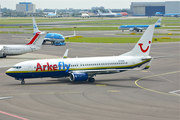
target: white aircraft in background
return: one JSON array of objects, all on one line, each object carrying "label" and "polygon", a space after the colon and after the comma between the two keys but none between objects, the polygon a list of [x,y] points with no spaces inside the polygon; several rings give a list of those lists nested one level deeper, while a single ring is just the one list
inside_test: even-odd
[{"label": "white aircraft in background", "polygon": [[[67,59],[67,52],[69,51],[66,51],[62,59],[54,59],[34,60],[22,62],[21,62],[15,65],[11,68],[6,71],[6,74],[10,76],[15,78],[17,80],[21,80],[21,84],[25,84],[25,83],[24,79],[29,78],[40,78],[47,77],[56,78],[65,77],[69,77],[70,81],[74,82],[77,81],[85,81],[94,82],[95,80],[93,77],[98,74],[109,74],[123,72],[129,70],[140,70],[147,69],[149,68],[152,61],[155,57],[153,57],[149,56],[150,49],[151,47],[154,29],[155,25],[150,25],[146,31],[144,33],[138,42],[132,50],[124,54],[118,56],[98,57],[75,58],[73,58]],[[138,67],[148,62],[149,62],[147,66],[144,68],[135,68]]]},{"label": "white aircraft in background", "polygon": [[121,17],[123,16],[119,13],[111,13],[113,12],[107,13],[103,13],[99,10],[98,9],[98,13],[100,16],[111,17]]},{"label": "white aircraft in background", "polygon": [[19,55],[30,52],[34,52],[33,51],[41,49],[41,46],[43,41],[46,34],[46,32],[37,32],[33,37],[30,42],[29,42],[25,45],[0,45],[0,57],[6,58],[4,57],[8,56]]},{"label": "white aircraft in background", "polygon": [[82,13],[81,17],[83,18],[87,18],[85,17],[90,18],[89,13],[89,12],[85,13]]}]

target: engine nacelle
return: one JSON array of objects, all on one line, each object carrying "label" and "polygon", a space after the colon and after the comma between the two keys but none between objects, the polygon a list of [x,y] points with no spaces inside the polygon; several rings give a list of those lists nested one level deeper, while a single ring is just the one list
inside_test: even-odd
[{"label": "engine nacelle", "polygon": [[78,81],[87,81],[88,77],[88,74],[86,73],[71,73],[70,76],[70,78],[69,78],[71,82]]},{"label": "engine nacelle", "polygon": [[129,31],[134,31],[134,28],[130,28]]}]

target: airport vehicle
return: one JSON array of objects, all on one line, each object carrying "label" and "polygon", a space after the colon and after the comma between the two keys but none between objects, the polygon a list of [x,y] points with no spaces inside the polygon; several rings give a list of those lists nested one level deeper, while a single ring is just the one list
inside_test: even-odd
[{"label": "airport vehicle", "polygon": [[[128,13],[126,12],[121,12],[119,13],[123,16],[128,16]],[[110,10],[109,8],[109,13],[114,13]]]},{"label": "airport vehicle", "polygon": [[[60,34],[56,33],[47,33],[44,39],[42,44],[45,44],[47,42],[45,41],[54,42],[56,41],[63,42],[66,40],[64,39],[68,37],[72,37],[76,36],[75,32],[74,30],[74,35],[64,36]],[[34,33],[32,34],[37,34],[35,33],[40,32],[40,30],[39,30],[35,21],[34,16],[33,19],[33,27]]]},{"label": "airport vehicle", "polygon": [[6,58],[4,57],[9,56],[19,55],[30,52],[34,52],[33,51],[41,49],[41,46],[45,36],[47,32],[37,32],[29,42],[25,45],[0,45],[0,57]]},{"label": "airport vehicle", "polygon": [[113,12],[107,13],[103,13],[99,10],[98,9],[98,14],[103,17],[121,17],[123,16],[119,13],[111,13]]},{"label": "airport vehicle", "polygon": [[[132,50],[128,52],[118,56],[96,57],[74,58],[67,58],[68,51],[67,49],[62,59],[53,59],[35,60],[27,61],[16,64],[11,68],[6,71],[6,74],[10,76],[15,78],[17,80],[21,80],[21,84],[26,84],[25,83],[24,79],[29,78],[38,78],[49,77],[54,78],[69,77],[70,81],[74,82],[77,81],[85,81],[94,82],[95,80],[93,77],[99,74],[107,74],[118,73],[130,70],[141,70],[148,69],[153,59],[158,57],[153,57],[149,56],[149,54],[152,42],[152,39],[154,31],[154,25],[150,25],[146,31],[144,33],[138,42]],[[141,66],[148,62],[149,62],[146,67],[142,68],[135,68]]]},{"label": "airport vehicle", "polygon": [[[122,32],[125,30],[133,31],[137,31],[137,32],[141,31],[142,33],[143,30],[148,28],[150,26],[148,25],[121,25],[118,29],[122,30]],[[157,22],[155,23],[155,27],[161,27],[161,22],[162,18],[159,18]]]},{"label": "airport vehicle", "polygon": [[62,46],[67,44],[64,42],[54,41],[56,42],[52,42],[52,45],[58,46]]}]

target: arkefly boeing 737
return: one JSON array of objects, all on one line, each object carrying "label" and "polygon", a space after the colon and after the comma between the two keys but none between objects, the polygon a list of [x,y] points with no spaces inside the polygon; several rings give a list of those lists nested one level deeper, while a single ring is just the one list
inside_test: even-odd
[{"label": "arkefly boeing 737", "polygon": [[[64,57],[61,59],[53,59],[35,60],[27,61],[19,63],[15,65],[11,68],[6,71],[6,74],[10,76],[15,78],[17,80],[21,80],[21,84],[26,84],[25,83],[24,79],[29,78],[40,78],[47,77],[56,78],[65,77],[69,77],[70,81],[74,82],[77,81],[86,81],[93,82],[95,81],[94,76],[100,74],[106,74],[117,73],[126,71],[131,70],[138,70],[147,69],[149,68],[151,63],[152,63],[153,57],[149,56],[150,48],[151,48],[152,40],[154,29],[154,25],[150,25],[138,42],[132,50],[124,54],[118,56],[98,57],[76,58],[72,58],[68,59],[67,56],[67,50],[65,53]],[[135,68],[138,67],[148,62],[149,62],[145,68]]]},{"label": "arkefly boeing 737", "polygon": [[[47,33],[42,44],[45,44],[46,42],[47,41],[55,43],[53,42],[57,41],[60,42],[64,42],[65,40],[65,38],[70,37],[75,37],[76,35],[74,30],[74,35],[66,36],[64,36],[60,34],[56,33]],[[40,30],[39,30],[35,21],[34,16],[33,19],[33,27],[34,33],[32,34],[38,33],[36,32],[40,32]]]},{"label": "arkefly boeing 737", "polygon": [[[119,29],[123,31],[125,30],[134,31],[134,30],[138,32],[141,31],[141,33],[143,29],[146,29],[150,26],[148,25],[122,25],[117,29]],[[155,22],[155,27],[161,27],[161,19],[160,17],[156,23]]]},{"label": "arkefly boeing 737", "polygon": [[30,52],[34,52],[33,51],[41,49],[41,46],[43,41],[46,34],[46,32],[37,32],[31,40],[30,42],[25,45],[0,45],[0,57],[6,58],[4,57],[9,56],[19,55]]},{"label": "arkefly boeing 737", "polygon": [[103,13],[99,10],[98,9],[98,14],[103,17],[121,17],[123,16],[119,13],[111,13],[113,12],[107,13]]}]

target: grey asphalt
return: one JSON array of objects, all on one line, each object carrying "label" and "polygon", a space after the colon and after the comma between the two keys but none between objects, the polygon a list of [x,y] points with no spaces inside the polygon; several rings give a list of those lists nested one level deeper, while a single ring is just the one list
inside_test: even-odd
[{"label": "grey asphalt", "polygon": [[[4,74],[9,67],[4,67],[0,68],[0,97],[13,97],[9,99],[0,100],[0,119],[4,120],[5,119],[18,120],[17,116],[25,119],[38,120],[42,119],[47,120],[51,119],[56,120],[107,120],[158,120],[180,120],[180,82],[179,84],[180,76],[180,42],[175,43],[153,43],[150,54],[152,56],[166,56],[173,55],[173,57],[162,58],[154,60],[149,70],[141,71],[129,71],[117,74],[97,75],[95,83],[81,82],[73,83],[69,81],[69,78],[61,78],[57,79],[53,78],[31,79],[27,79],[25,85],[21,85],[20,82]],[[9,64],[10,60],[15,62],[24,59],[28,60],[32,55],[32,59],[39,59],[39,57],[50,59],[55,56],[61,58],[67,48],[69,51],[68,58],[78,57],[107,56],[119,55],[129,51],[133,48],[135,44],[126,44],[80,43],[67,43],[66,46],[52,46],[48,44],[43,45],[41,50],[31,53],[31,56],[27,56],[23,55],[14,57],[10,56],[5,59],[0,59],[0,62],[5,62],[4,64]],[[7,44],[17,44],[21,43],[24,44],[28,41],[23,38],[13,38],[5,35],[1,35],[0,43]]]}]

